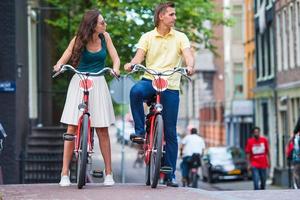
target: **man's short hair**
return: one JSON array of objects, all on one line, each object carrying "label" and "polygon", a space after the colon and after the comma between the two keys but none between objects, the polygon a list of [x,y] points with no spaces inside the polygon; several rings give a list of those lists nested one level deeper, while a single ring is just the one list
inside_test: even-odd
[{"label": "man's short hair", "polygon": [[154,21],[155,27],[158,27],[159,23],[159,15],[160,13],[164,13],[168,7],[170,7],[175,8],[175,4],[172,2],[163,2],[165,3],[161,3],[156,6],[154,14]]},{"label": "man's short hair", "polygon": [[257,126],[255,126],[252,130],[251,132],[254,133],[255,129],[256,130],[260,131],[260,128]]},{"label": "man's short hair", "polygon": [[192,128],[191,130],[191,134],[197,134],[197,129],[196,128]]}]

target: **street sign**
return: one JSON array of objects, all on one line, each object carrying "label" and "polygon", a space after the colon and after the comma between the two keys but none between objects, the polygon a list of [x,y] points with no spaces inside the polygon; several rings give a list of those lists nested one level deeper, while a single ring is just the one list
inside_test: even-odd
[{"label": "street sign", "polygon": [[110,86],[110,91],[112,98],[116,103],[121,104],[127,104],[131,101],[129,99],[130,91],[135,82],[132,78],[133,77],[120,76],[119,80],[115,80],[117,79],[112,80],[109,86]]},{"label": "street sign", "polygon": [[16,88],[16,85],[14,81],[2,81],[4,82],[0,82],[0,92],[15,92]]}]

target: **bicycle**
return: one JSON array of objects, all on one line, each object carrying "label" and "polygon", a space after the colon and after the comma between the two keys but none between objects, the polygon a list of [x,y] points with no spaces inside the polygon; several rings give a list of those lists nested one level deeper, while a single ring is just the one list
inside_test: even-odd
[{"label": "bicycle", "polygon": [[93,85],[92,79],[89,79],[89,76],[98,76],[103,75],[107,72],[109,72],[118,79],[118,77],[113,70],[113,69],[106,67],[99,71],[95,73],[87,72],[80,72],[70,65],[63,65],[58,72],[57,72],[51,77],[54,78],[64,72],[68,70],[73,72],[79,76],[81,80],[79,85],[83,92],[83,99],[82,103],[78,105],[78,109],[83,112],[78,121],[77,131],[76,135],[65,133],[63,137],[64,140],[73,141],[75,138],[75,146],[74,151],[76,159],[77,173],[77,185],[79,190],[85,185],[86,181],[86,177],[87,171],[86,167],[88,162],[91,163],[91,158],[93,151],[94,143],[93,139],[94,133],[94,128],[91,128],[90,123],[90,118],[88,102],[89,102],[89,92],[92,88],[92,83]]},{"label": "bicycle", "polygon": [[146,171],[145,180],[147,186],[151,185],[152,188],[156,188],[160,177],[160,173],[164,173],[164,174],[172,172],[172,167],[167,167],[161,168],[161,160],[164,153],[165,153],[163,149],[165,144],[164,135],[163,120],[162,115],[163,107],[161,103],[161,93],[167,89],[168,84],[168,80],[164,77],[173,75],[175,73],[179,73],[184,76],[191,80],[187,75],[187,70],[184,68],[175,68],[172,70],[167,70],[162,72],[158,72],[151,69],[147,69],[145,66],[138,64],[132,66],[132,71],[128,75],[139,71],[146,72],[152,75],[154,78],[152,81],[152,86],[156,91],[156,95],[152,98],[146,102],[149,107],[149,112],[146,117],[146,129],[145,140],[141,141],[132,139],[134,140],[132,141],[143,145],[144,155],[144,161],[146,165]]}]

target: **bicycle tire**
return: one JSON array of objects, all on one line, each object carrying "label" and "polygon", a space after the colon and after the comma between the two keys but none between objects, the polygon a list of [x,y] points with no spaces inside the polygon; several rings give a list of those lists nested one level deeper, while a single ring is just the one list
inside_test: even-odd
[{"label": "bicycle tire", "polygon": [[[145,182],[148,187],[150,184],[150,162],[148,162],[145,160],[146,167],[145,168]],[[149,136],[150,138],[149,134],[146,134],[146,144],[145,144],[148,148],[149,142]],[[148,151],[147,147],[146,149],[144,149],[146,155],[147,150]],[[146,160],[146,156],[145,154],[145,158]]]},{"label": "bicycle tire", "polygon": [[77,165],[77,183],[78,189],[82,189],[83,185],[85,185],[86,177],[86,170],[87,160],[88,136],[88,120],[89,116],[86,114],[83,115],[81,130],[80,139],[80,145],[78,154]]},{"label": "bicycle tire", "polygon": [[192,188],[198,188],[198,174],[197,173],[193,173],[191,174]]},{"label": "bicycle tire", "polygon": [[163,130],[163,120],[161,115],[159,113],[156,117],[155,121],[154,130],[154,136],[153,145],[150,157],[150,180],[151,186],[152,188],[156,188],[159,180],[161,163],[162,151]]},{"label": "bicycle tire", "polygon": [[146,164],[145,171],[146,169],[145,176],[145,182],[148,187],[151,183],[150,182],[150,163],[148,164]]}]

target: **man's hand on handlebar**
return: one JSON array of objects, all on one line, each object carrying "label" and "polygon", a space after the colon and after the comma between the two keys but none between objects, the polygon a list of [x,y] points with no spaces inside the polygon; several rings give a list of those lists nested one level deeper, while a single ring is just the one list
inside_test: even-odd
[{"label": "man's hand on handlebar", "polygon": [[192,75],[193,75],[195,71],[194,68],[195,67],[187,66],[187,75],[191,76]]},{"label": "man's hand on handlebar", "polygon": [[124,68],[127,72],[131,72],[133,68],[132,67],[132,63],[126,63],[124,66]]}]

